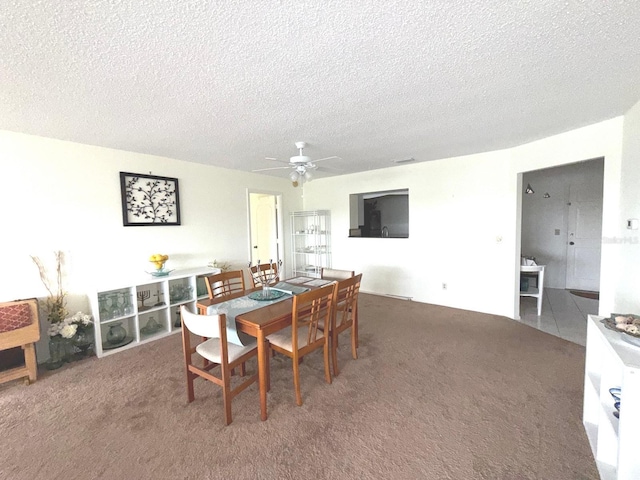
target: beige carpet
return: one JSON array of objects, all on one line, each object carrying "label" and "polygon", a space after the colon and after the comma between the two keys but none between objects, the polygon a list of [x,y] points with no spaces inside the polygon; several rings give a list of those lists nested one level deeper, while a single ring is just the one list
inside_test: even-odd
[{"label": "beige carpet", "polygon": [[101,359],[91,358],[52,372],[43,372],[36,383],[28,387],[16,382],[0,386],[0,478],[13,480],[54,479],[368,479],[598,479],[598,475],[581,422],[584,348],[505,318],[369,295],[361,295],[359,360],[351,360],[347,340],[341,346],[342,374],[330,385],[324,383],[321,354],[308,356],[302,365],[303,407],[295,406],[290,361],[281,356],[272,360],[272,388],[268,398],[269,420],[260,422],[258,389],[255,384],[233,401],[234,422],[225,428],[219,388],[202,381],[196,386],[196,402],[187,405],[179,335]]}]

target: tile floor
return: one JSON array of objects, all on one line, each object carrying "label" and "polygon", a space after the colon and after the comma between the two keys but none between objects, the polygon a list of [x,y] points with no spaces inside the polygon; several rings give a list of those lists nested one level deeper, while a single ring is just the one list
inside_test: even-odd
[{"label": "tile floor", "polygon": [[537,299],[530,297],[521,297],[520,310],[521,322],[533,327],[564,339],[585,346],[586,340],[587,314],[598,314],[598,300],[588,299],[571,294],[568,290],[545,288],[543,298],[542,315],[537,317]]}]

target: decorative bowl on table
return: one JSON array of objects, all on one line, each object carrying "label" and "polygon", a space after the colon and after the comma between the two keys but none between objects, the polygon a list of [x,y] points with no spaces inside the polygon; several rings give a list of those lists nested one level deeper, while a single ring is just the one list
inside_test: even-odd
[{"label": "decorative bowl on table", "polygon": [[283,291],[270,289],[265,289],[258,291],[253,292],[248,295],[249,299],[260,301],[265,301],[274,300],[282,297],[287,294]]},{"label": "decorative bowl on table", "polygon": [[153,264],[156,270],[149,273],[153,276],[159,277],[168,275],[172,270],[165,270],[165,264],[169,257],[168,255],[158,254],[154,254],[149,257],[149,261]]},{"label": "decorative bowl on table", "polygon": [[633,314],[622,314],[612,313],[610,318],[603,319],[602,322],[607,328],[620,332],[622,340],[636,346],[640,346],[640,316]]},{"label": "decorative bowl on table", "polygon": [[152,276],[157,277],[161,277],[169,275],[173,270],[169,270],[161,269],[160,270],[156,270],[151,272],[149,272]]}]

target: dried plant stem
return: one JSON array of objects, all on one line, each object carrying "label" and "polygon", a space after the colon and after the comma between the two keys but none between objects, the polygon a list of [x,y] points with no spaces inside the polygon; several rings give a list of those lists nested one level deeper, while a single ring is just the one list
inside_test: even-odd
[{"label": "dried plant stem", "polygon": [[41,281],[47,290],[49,295],[45,302],[45,309],[49,319],[52,323],[61,322],[67,316],[66,303],[66,293],[62,286],[62,278],[63,276],[62,267],[64,256],[62,251],[55,251],[56,267],[56,286],[55,291],[50,281],[45,268],[39,257],[35,256],[31,256],[31,258],[38,268]]}]

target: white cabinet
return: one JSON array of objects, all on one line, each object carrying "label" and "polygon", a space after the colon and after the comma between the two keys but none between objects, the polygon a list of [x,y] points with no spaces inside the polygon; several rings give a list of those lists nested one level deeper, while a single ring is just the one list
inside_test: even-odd
[{"label": "white cabinet", "polygon": [[[631,480],[640,479],[640,456],[637,451],[640,439],[640,347],[632,345],[622,339],[622,333],[608,329],[601,323],[602,317],[589,315],[587,331],[583,410],[583,423],[602,479]],[[619,418],[614,417],[614,400],[608,389],[615,387],[621,387],[621,400]]]},{"label": "white cabinet", "polygon": [[313,277],[320,277],[321,269],[331,267],[330,211],[322,210],[320,211],[303,211],[291,213],[292,251],[292,272],[294,277],[301,275]]},{"label": "white cabinet", "polygon": [[106,285],[95,292],[91,300],[92,313],[94,320],[95,350],[98,357],[110,354],[170,335],[181,331],[179,308],[182,304],[189,305],[194,312],[196,300],[208,296],[203,276],[221,272],[218,268],[201,268],[171,272],[168,276],[156,277],[149,275],[136,281],[124,282],[114,285]]},{"label": "white cabinet", "polygon": [[537,308],[538,316],[541,316],[543,298],[545,265],[536,265],[532,266],[521,266],[520,271],[521,273],[537,275],[536,287],[529,286],[527,282],[527,289],[519,292],[521,297],[533,297],[537,299]]}]

